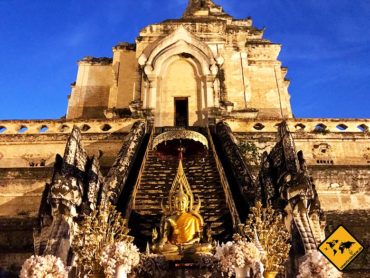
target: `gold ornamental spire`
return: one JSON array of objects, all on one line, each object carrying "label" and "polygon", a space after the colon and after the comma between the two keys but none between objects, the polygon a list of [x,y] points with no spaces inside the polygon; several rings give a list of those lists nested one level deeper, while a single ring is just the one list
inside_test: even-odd
[{"label": "gold ornamental spire", "polygon": [[180,154],[180,157],[177,172],[171,187],[169,195],[169,203],[170,211],[172,212],[174,208],[174,204],[175,200],[178,195],[182,195],[188,197],[189,203],[189,209],[192,210],[193,208],[194,199],[192,191],[189,183],[186,177],[183,166],[182,160],[182,156]]}]

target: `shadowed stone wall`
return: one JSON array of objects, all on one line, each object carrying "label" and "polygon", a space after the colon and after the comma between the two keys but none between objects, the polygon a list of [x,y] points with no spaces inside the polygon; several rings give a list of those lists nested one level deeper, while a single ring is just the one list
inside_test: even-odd
[{"label": "shadowed stone wall", "polygon": [[[325,211],[327,221],[326,232],[327,236],[331,234],[339,225],[342,225],[363,245],[364,249],[360,255],[350,264],[346,270],[367,270],[369,276],[370,270],[370,210],[354,210],[342,211],[336,210],[338,211]],[[368,276],[357,276],[360,277],[370,277]],[[349,276],[352,277],[357,277],[355,276]]]}]

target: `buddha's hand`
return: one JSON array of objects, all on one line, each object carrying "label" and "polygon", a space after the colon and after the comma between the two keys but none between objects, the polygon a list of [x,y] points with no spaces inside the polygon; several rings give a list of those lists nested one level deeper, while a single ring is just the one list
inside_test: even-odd
[{"label": "buddha's hand", "polygon": [[169,218],[168,220],[172,227],[175,229],[177,228],[177,224],[173,219]]},{"label": "buddha's hand", "polygon": [[198,237],[196,237],[191,240],[186,243],[188,244],[192,244],[199,243],[200,242],[200,238]]},{"label": "buddha's hand", "polygon": [[177,224],[174,220],[170,218],[169,220],[168,218],[168,221],[173,229],[173,234],[179,234],[180,232],[177,226]]}]

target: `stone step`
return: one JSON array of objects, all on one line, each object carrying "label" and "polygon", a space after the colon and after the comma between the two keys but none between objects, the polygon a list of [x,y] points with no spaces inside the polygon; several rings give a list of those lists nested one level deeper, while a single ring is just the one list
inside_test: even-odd
[{"label": "stone step", "polygon": [[[131,222],[133,233],[147,241],[151,241],[151,234],[154,227],[158,228],[162,217],[161,202],[163,198],[166,204],[168,195],[177,171],[178,163],[176,160],[170,161],[165,161],[161,160],[155,155],[154,151],[150,151],[148,156],[135,199],[135,207],[133,211],[133,218]],[[231,217],[225,199],[224,193],[214,159],[212,154],[209,150],[208,154],[198,160],[183,160],[184,170],[195,198],[195,203],[200,198],[202,202],[202,206],[200,213],[203,217],[206,224],[210,225],[212,232],[216,238],[231,237],[232,231]]]}]

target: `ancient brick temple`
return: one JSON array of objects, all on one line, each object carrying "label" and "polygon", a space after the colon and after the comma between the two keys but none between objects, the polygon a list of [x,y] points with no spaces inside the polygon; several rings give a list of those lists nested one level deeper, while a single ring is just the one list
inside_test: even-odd
[{"label": "ancient brick temple", "polygon": [[264,31],[253,26],[252,19],[235,19],[211,0],[191,0],[181,19],[171,19],[143,28],[134,43],[120,43],[113,47],[112,58],[86,57],[79,61],[77,77],[70,94],[66,118],[58,120],[16,121],[0,121],[0,273],[16,273],[24,260],[34,253],[41,254],[52,253],[62,257],[67,264],[71,262],[70,244],[73,240],[73,218],[95,207],[108,195],[127,218],[136,243],[142,250],[151,239],[153,228],[158,227],[161,217],[161,199],[167,197],[178,166],[176,157],[179,145],[184,147],[183,167],[192,190],[203,202],[200,212],[216,241],[227,241],[245,220],[251,207],[259,200],[291,215],[289,219],[292,237],[292,249],[290,275],[294,275],[296,259],[313,249],[341,223],[364,245],[365,250],[346,270],[347,277],[359,277],[370,270],[370,132],[370,119],[333,119],[313,118],[301,119],[293,117],[288,90],[287,70],[278,59],[281,46],[263,37]]}]

